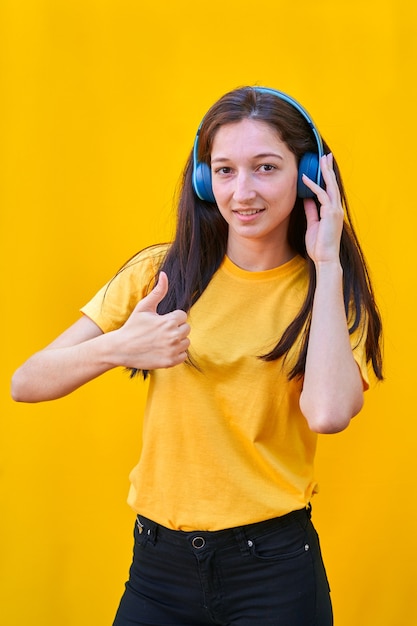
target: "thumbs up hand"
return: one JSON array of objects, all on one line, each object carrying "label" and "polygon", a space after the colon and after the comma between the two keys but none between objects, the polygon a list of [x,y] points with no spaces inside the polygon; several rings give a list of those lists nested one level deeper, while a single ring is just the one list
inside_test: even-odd
[{"label": "thumbs up hand", "polygon": [[152,291],[144,298],[137,304],[134,311],[139,312],[147,312],[156,314],[157,310],[157,307],[166,295],[168,291],[168,278],[165,272],[161,272],[159,276],[158,282]]},{"label": "thumbs up hand", "polygon": [[181,310],[176,310],[164,315],[159,315],[156,308],[168,292],[168,276],[162,271],[157,284],[151,292],[138,303],[128,319],[121,328],[113,332],[114,338],[113,353],[115,364],[129,368],[144,369],[148,370],[172,367],[185,361],[187,357],[187,350],[190,344],[188,337],[190,330],[187,320],[187,314]]}]

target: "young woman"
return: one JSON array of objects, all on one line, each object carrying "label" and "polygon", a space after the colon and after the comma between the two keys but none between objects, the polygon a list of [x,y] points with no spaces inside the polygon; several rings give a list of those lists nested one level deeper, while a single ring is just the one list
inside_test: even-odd
[{"label": "young woman", "polygon": [[310,501],[317,488],[313,468],[317,434],[343,431],[361,408],[370,364],[378,378],[382,378],[380,343],[381,324],[362,253],[351,223],[344,190],[336,163],[307,112],[288,95],[266,88],[244,87],[224,95],[205,115],[184,173],[175,240],[169,245],[156,245],[137,254],[84,308],[82,318],[42,351],[31,357],[14,375],[12,392],[15,400],[33,402],[61,397],[113,367],[121,366],[150,377],[141,459],[131,474],[129,502],[137,514],[134,556],[129,578],[114,624],[118,626],[139,625],[329,626],[332,622],[331,600],[317,536],[312,523]]}]

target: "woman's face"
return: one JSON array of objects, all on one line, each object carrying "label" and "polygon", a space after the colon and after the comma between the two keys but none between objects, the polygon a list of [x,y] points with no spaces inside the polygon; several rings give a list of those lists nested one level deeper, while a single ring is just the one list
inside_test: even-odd
[{"label": "woman's face", "polygon": [[219,210],[229,226],[229,244],[247,244],[249,239],[266,245],[287,246],[287,235],[289,219],[296,199],[297,179],[298,174],[296,158],[279,136],[275,129],[266,122],[250,119],[244,119],[238,122],[226,124],[220,127],[214,137],[211,155],[212,187]]}]

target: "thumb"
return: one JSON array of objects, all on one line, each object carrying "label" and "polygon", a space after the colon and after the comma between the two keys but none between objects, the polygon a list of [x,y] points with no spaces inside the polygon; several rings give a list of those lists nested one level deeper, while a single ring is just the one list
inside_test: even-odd
[{"label": "thumb", "polygon": [[156,313],[157,307],[166,295],[168,291],[168,278],[165,272],[160,272],[157,284],[149,294],[139,302],[135,309],[137,313],[138,312],[151,312]]}]

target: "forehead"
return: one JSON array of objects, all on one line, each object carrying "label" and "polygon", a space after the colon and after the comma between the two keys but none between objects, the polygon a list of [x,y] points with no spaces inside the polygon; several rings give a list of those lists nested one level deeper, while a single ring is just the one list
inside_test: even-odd
[{"label": "forehead", "polygon": [[211,156],[224,151],[233,151],[234,153],[244,151],[245,153],[249,152],[253,149],[258,149],[260,145],[273,149],[288,150],[287,145],[282,140],[277,130],[267,122],[250,118],[246,118],[237,122],[233,122],[225,124],[219,127],[214,136],[212,146]]}]

